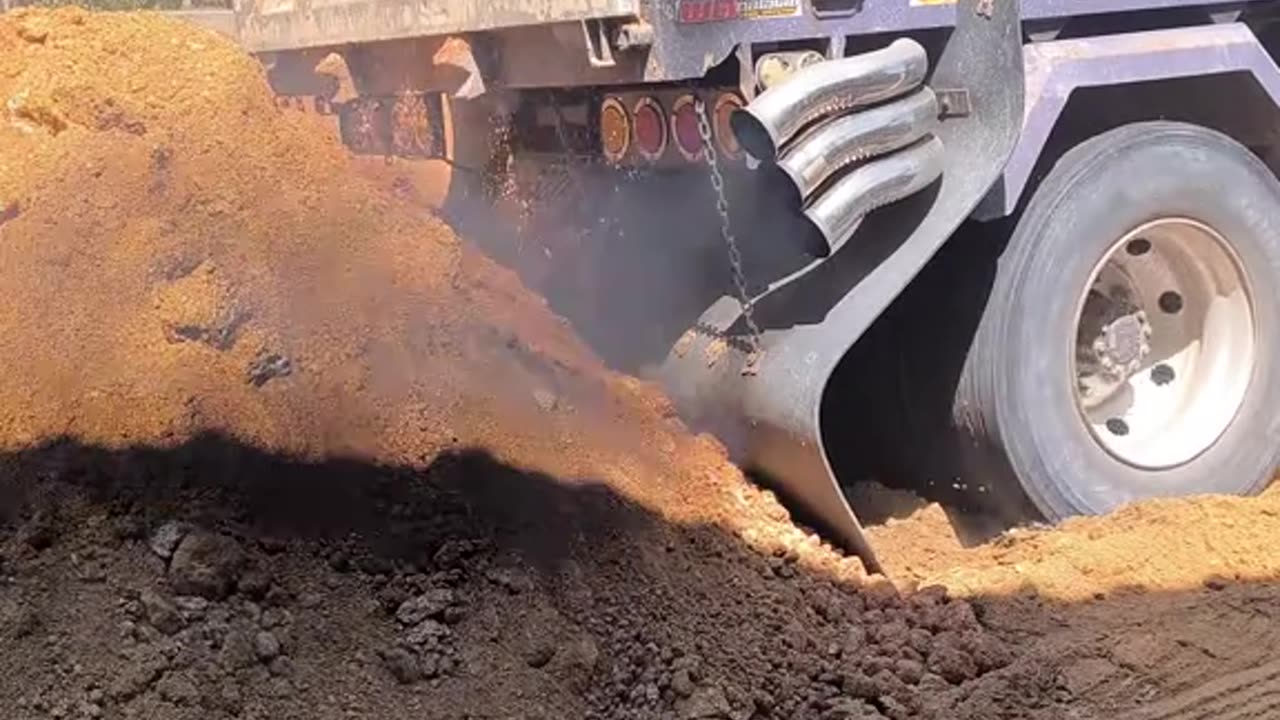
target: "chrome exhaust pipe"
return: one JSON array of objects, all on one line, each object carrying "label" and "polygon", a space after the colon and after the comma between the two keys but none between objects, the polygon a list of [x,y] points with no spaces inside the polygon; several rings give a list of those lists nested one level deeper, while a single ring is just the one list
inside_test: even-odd
[{"label": "chrome exhaust pipe", "polygon": [[909,145],[931,133],[938,125],[938,106],[934,92],[926,87],[909,96],[875,108],[843,116],[823,123],[800,137],[779,159],[778,166],[797,188],[801,202],[807,200],[821,184],[849,165],[869,159]]},{"label": "chrome exhaust pipe", "polygon": [[842,59],[823,62],[805,67],[786,80],[760,94],[746,108],[734,112],[729,121],[739,144],[755,159],[764,162],[773,161],[784,147],[800,130],[817,119],[899,96],[921,84],[927,71],[927,59],[923,46],[906,38],[896,40],[883,49]]},{"label": "chrome exhaust pipe", "polygon": [[926,187],[941,175],[944,167],[944,153],[942,141],[932,135],[905,149],[872,161],[849,172],[813,201],[804,214],[823,236],[832,254],[853,235],[867,213],[877,208],[904,198]]}]

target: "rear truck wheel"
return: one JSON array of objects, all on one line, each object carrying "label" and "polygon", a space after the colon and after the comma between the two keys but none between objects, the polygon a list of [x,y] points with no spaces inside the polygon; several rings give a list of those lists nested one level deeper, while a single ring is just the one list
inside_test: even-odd
[{"label": "rear truck wheel", "polygon": [[1141,498],[1209,493],[1251,494],[1268,485],[1280,453],[1280,366],[1280,184],[1264,164],[1231,138],[1201,127],[1168,121],[1126,125],[1084,142],[1060,159],[1030,200],[1001,257],[992,290],[958,385],[952,415],[972,440],[961,451],[969,487],[988,485],[996,493],[1019,488],[1047,520],[1106,512]]}]

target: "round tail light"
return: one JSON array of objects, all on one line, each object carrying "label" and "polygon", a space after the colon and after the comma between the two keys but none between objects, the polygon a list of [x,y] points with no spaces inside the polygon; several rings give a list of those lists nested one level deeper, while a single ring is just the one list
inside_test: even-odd
[{"label": "round tail light", "polygon": [[672,130],[678,150],[686,160],[695,160],[701,157],[703,146],[698,124],[698,120],[695,97],[691,95],[684,95],[677,99],[673,105],[671,121]]},{"label": "round tail light", "polygon": [[744,106],[743,100],[734,93],[722,93],[716,100],[713,112],[713,122],[716,141],[722,153],[729,158],[738,158],[741,154],[741,148],[731,128],[730,119],[732,113]]},{"label": "round tail light", "polygon": [[624,158],[631,144],[631,120],[622,102],[617,97],[609,97],[603,101],[600,112],[600,137],[602,154],[610,163],[618,163]]},{"label": "round tail light", "polygon": [[668,138],[665,114],[660,104],[652,97],[644,97],[637,102],[633,111],[633,134],[637,151],[647,160],[654,161],[660,158],[666,149]]}]

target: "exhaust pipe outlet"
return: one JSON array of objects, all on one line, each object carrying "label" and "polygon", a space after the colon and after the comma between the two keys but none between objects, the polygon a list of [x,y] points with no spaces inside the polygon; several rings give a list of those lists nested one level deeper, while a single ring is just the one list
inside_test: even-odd
[{"label": "exhaust pipe outlet", "polygon": [[909,145],[931,133],[938,125],[938,106],[934,92],[926,87],[909,96],[878,107],[830,120],[803,134],[779,159],[778,166],[790,179],[797,189],[801,201],[807,200],[821,184],[849,165],[869,159]]},{"label": "exhaust pipe outlet", "polygon": [[853,170],[837,181],[811,204],[804,214],[823,236],[829,249],[828,254],[833,253],[853,235],[867,213],[877,208],[904,198],[926,187],[942,174],[944,163],[943,143],[938,138],[931,136],[903,150],[870,162]]},{"label": "exhaust pipe outlet", "polygon": [[902,95],[922,83],[927,70],[927,58],[923,47],[915,41],[903,38],[895,41],[883,49],[842,59],[823,62],[803,68],[786,80],[762,93],[746,107],[730,116],[731,126],[740,145],[755,159],[764,162],[773,161],[786,144],[802,129],[814,120]]}]

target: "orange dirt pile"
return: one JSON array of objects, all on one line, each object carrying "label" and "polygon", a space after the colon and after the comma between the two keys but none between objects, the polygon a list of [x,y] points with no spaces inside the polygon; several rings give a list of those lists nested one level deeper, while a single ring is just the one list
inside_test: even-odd
[{"label": "orange dirt pile", "polygon": [[221,431],[254,446],[308,456],[353,455],[391,463],[422,463],[448,448],[483,447],[505,462],[561,477],[598,479],[682,522],[742,522],[779,509],[746,485],[715,442],[687,435],[662,397],[646,386],[608,374],[557,318],[512,276],[461,244],[443,224],[376,187],[357,170],[320,122],[288,117],[276,107],[259,64],[217,36],[153,15],[98,15],[70,9],[56,12],[18,12],[0,24],[0,93],[7,114],[0,126],[0,203],[11,211],[0,229],[0,335],[0,443],[11,448],[62,435],[95,445],[174,444],[203,431]]},{"label": "orange dirt pile", "polygon": [[937,582],[962,595],[1031,593],[1052,601],[1078,602],[1114,592],[1144,593],[1177,592],[1202,589],[1206,583],[1262,583],[1280,580],[1280,554],[1260,551],[1280,543],[1280,487],[1274,487],[1258,499],[1214,496],[1153,500],[1129,506],[1107,516],[1069,519],[1053,529],[1015,529],[986,544],[965,550],[937,505],[922,507],[904,520],[893,521],[871,531],[892,573],[928,584]]},{"label": "orange dirt pile", "polygon": [[1280,715],[1280,556],[1273,550],[1280,542],[1280,485],[1257,498],[1213,496],[1146,501],[1103,517],[1075,518],[1053,528],[1013,529],[984,544],[967,547],[941,506],[921,503],[905,513],[896,495],[897,517],[868,532],[888,571],[901,581],[944,585],[953,594],[971,599],[989,630],[1015,640],[1027,657],[1053,658],[1060,688],[1093,708],[1074,707],[1068,717],[1119,717],[1125,720],[1159,720],[1272,718]]}]

